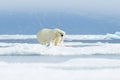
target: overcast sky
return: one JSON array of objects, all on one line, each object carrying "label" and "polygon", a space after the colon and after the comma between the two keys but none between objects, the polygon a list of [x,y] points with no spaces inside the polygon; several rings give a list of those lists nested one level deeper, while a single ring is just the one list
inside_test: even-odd
[{"label": "overcast sky", "polygon": [[0,11],[60,11],[67,12],[82,13],[95,13],[99,14],[114,15],[119,15],[120,13],[120,0],[0,0]]}]

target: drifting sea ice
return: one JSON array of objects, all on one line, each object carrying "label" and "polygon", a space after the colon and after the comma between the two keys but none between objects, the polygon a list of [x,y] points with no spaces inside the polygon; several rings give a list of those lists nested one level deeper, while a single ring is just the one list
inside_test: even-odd
[{"label": "drifting sea ice", "polygon": [[[24,43],[15,42],[11,42],[11,38],[13,40],[19,40],[17,39],[23,40],[36,39],[36,35],[4,35],[0,36],[0,41],[1,39],[0,46],[0,79],[3,80],[51,80],[90,80],[88,79],[95,80],[120,80],[119,73],[120,75],[120,59],[115,57],[113,58],[109,58],[109,56],[105,57],[104,56],[113,54],[112,55],[112,56],[116,55],[120,56],[120,43],[104,43],[100,42],[90,43],[86,43],[70,41],[71,40],[104,40],[106,39],[111,40],[118,39],[119,35],[118,34],[120,33],[116,32],[115,34],[112,34],[112,36],[107,34],[108,35],[69,35],[65,37],[66,42],[64,47],[59,46],[57,47],[47,47],[43,46],[38,43],[31,43],[33,42],[28,43],[22,42]],[[54,60],[50,60],[51,58],[48,59],[49,61],[44,62],[44,60],[40,61],[41,60],[40,58],[46,59],[51,56],[55,58],[55,60],[59,61],[54,62]],[[99,55],[104,55],[101,57],[81,57],[83,56],[79,57],[81,55],[92,55],[90,56]],[[59,60],[58,56],[60,57],[61,56],[63,60]],[[118,37],[114,36],[114,39],[109,37],[113,37],[113,35],[118,35],[116,36]],[[70,58],[66,59],[67,56],[71,56]],[[7,42],[3,41],[5,40],[9,41]],[[79,56],[77,57],[72,57],[74,56]],[[29,63],[27,59],[31,60],[29,61]],[[17,55],[15,56],[12,55]]]}]

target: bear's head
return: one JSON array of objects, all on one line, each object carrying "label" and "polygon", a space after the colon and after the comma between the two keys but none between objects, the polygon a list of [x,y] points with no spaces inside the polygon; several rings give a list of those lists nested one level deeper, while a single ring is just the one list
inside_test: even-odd
[{"label": "bear's head", "polygon": [[54,29],[56,36],[63,37],[64,37],[65,33],[63,30],[57,28],[55,29]]}]

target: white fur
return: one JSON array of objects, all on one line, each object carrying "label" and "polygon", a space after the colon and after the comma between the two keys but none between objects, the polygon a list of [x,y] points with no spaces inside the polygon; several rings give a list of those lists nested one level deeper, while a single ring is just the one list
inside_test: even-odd
[{"label": "white fur", "polygon": [[59,42],[60,44],[62,40],[60,39],[62,39],[61,34],[64,35],[65,35],[65,32],[63,30],[57,29],[49,29],[46,28],[42,29],[42,30],[38,32],[37,36],[37,40],[43,45],[47,45],[47,44],[51,43],[55,46],[58,46],[59,44]]}]

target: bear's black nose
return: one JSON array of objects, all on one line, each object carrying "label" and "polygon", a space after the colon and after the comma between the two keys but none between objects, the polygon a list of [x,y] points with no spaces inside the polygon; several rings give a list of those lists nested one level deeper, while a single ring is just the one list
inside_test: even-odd
[{"label": "bear's black nose", "polygon": [[63,34],[61,34],[61,37],[63,37]]}]

